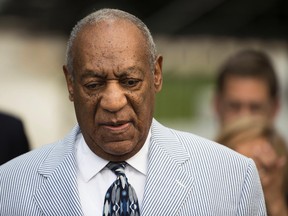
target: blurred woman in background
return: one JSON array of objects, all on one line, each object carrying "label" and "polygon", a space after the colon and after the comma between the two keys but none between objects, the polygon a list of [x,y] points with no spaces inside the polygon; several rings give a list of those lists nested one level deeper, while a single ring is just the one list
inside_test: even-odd
[{"label": "blurred woman in background", "polygon": [[240,118],[226,125],[220,132],[216,140],[218,142],[246,156],[251,158],[255,161],[260,177],[263,188],[268,214],[270,216],[288,216],[288,187],[287,183],[288,171],[287,161],[288,153],[285,141],[276,131],[271,124],[262,118],[249,116],[247,117]]}]

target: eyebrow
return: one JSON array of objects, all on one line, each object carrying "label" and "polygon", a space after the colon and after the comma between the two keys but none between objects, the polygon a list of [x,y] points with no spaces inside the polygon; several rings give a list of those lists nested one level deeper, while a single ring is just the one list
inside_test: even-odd
[{"label": "eyebrow", "polygon": [[120,72],[121,75],[128,75],[133,73],[142,75],[143,73],[144,75],[144,71],[140,68],[136,66],[131,66],[133,67],[130,67]]},{"label": "eyebrow", "polygon": [[[115,76],[119,77],[132,74],[132,73],[137,74],[143,75],[145,72],[140,68],[136,66],[131,66],[133,67],[130,67],[121,71],[117,71],[115,74]],[[86,70],[81,76],[81,80],[85,80],[83,79],[88,78],[94,77],[103,79],[107,77],[107,75],[106,73],[102,71]]]},{"label": "eyebrow", "polygon": [[83,80],[87,78],[93,77],[100,78],[104,78],[107,76],[103,73],[105,72],[98,71],[86,70],[84,74],[81,75],[81,80]]}]

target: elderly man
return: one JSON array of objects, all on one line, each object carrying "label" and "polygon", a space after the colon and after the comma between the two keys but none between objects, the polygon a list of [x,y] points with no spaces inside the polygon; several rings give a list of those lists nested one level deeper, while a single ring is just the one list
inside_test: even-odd
[{"label": "elderly man", "polygon": [[162,56],[157,55],[154,42],[149,31],[142,21],[132,15],[122,11],[113,9],[102,9],[91,14],[80,21],[74,28],[69,39],[67,51],[67,64],[63,67],[67,83],[70,99],[74,104],[78,125],[62,140],[43,147],[7,163],[0,168],[1,177],[1,215],[148,215],[222,215],[266,215],[263,194],[257,170],[253,161],[225,147],[195,135],[174,130],[163,126],[153,118],[155,95],[162,88]]}]

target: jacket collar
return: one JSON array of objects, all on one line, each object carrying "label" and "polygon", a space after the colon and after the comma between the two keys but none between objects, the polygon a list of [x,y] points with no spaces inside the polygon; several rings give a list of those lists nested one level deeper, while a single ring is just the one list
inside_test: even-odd
[{"label": "jacket collar", "polygon": [[64,140],[54,147],[49,155],[38,170],[39,174],[43,176],[45,179],[41,187],[39,187],[34,196],[35,201],[44,214],[45,215],[83,215],[81,208],[80,203],[77,186],[77,167],[76,163],[75,156],[74,146],[77,134],[81,132],[80,131],[79,126],[76,126],[68,136],[64,138]]},{"label": "jacket collar", "polygon": [[172,130],[161,125],[155,120],[153,120],[152,127],[152,136],[149,151],[148,171],[145,188],[142,213],[143,216],[154,215],[176,215],[180,207],[191,191],[195,179],[187,173],[183,167],[190,157],[185,149],[179,141]]}]

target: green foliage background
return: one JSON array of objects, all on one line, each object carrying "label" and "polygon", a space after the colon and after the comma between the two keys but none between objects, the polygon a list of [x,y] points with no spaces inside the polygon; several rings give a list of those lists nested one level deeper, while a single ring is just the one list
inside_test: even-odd
[{"label": "green foliage background", "polygon": [[201,97],[201,93],[205,88],[209,88],[213,87],[213,77],[206,75],[196,75],[190,76],[186,75],[182,76],[176,75],[172,73],[168,73],[164,75],[163,83],[163,87],[161,92],[157,94],[156,98],[156,102],[155,117],[160,120],[166,120],[183,119],[187,118],[192,119],[197,115],[197,109],[199,108],[199,104],[200,100],[208,100]]}]

